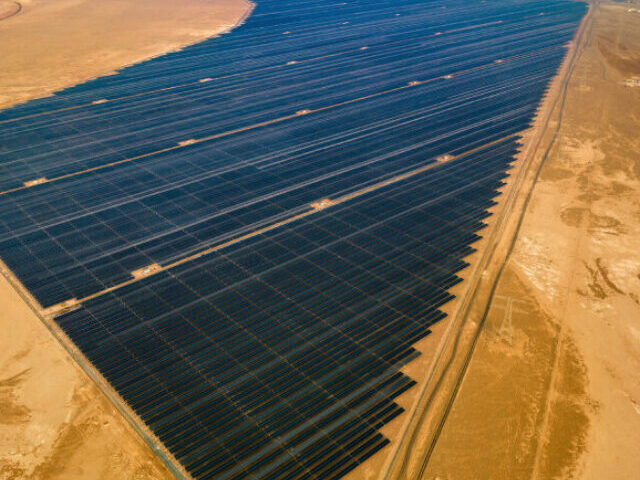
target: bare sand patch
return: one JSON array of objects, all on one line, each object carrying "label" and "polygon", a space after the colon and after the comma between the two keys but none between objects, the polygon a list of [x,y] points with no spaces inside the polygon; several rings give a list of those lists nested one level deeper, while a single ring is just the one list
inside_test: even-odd
[{"label": "bare sand patch", "polygon": [[[5,17],[0,28],[0,108],[51,94],[56,91],[115,71],[123,67],[197,42],[229,30],[246,16],[253,5],[246,0],[53,0],[20,0],[21,10],[19,14]],[[15,10],[14,1],[0,0],[0,18]]]}]

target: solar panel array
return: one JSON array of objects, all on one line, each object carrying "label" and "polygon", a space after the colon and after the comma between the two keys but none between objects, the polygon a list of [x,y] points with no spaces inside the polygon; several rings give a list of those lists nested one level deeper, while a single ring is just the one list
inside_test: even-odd
[{"label": "solar panel array", "polygon": [[[586,8],[578,2],[500,0],[488,2],[393,0],[331,2],[327,0],[261,0],[248,20],[232,33],[0,113],[0,256],[44,308],[75,298],[82,302],[78,309],[56,316],[56,322],[180,462],[195,478],[339,478],[389,443],[378,430],[403,411],[393,400],[415,383],[398,369],[417,355],[412,345],[445,315],[438,309],[453,297],[450,293],[503,183],[518,146],[518,133],[527,128]],[[140,279],[134,272],[154,265],[151,275]]]}]

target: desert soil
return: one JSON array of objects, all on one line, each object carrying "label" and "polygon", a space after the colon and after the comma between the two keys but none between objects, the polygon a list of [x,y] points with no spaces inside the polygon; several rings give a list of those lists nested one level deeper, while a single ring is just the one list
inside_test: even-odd
[{"label": "desert soil", "polygon": [[[228,30],[246,15],[252,5],[246,0],[0,0],[0,108],[37,98],[96,77],[111,73],[125,66],[192,44]],[[15,14],[17,4],[22,8]]]},{"label": "desert soil", "polygon": [[[27,479],[128,479],[166,479],[174,477],[97,386],[76,363],[4,276],[0,276],[0,433],[0,480]],[[171,51],[228,30],[248,14],[252,5],[245,0],[141,0],[134,2],[118,0],[22,0],[18,2],[0,0],[0,108],[50,94],[55,91],[114,71],[130,64]]]},{"label": "desert soil", "polygon": [[559,130],[548,154],[525,215],[515,248],[497,287],[484,328],[459,391],[423,478],[434,479],[637,479],[640,466],[640,262],[640,82],[640,15],[630,3],[608,3],[595,6],[592,28],[570,79]]}]

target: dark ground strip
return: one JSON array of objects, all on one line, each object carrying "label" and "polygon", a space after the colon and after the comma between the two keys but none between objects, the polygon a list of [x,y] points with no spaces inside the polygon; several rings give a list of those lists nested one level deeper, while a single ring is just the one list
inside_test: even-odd
[{"label": "dark ground strip", "polygon": [[4,20],[14,16],[21,12],[22,8],[22,4],[18,2],[12,2],[12,7],[11,9],[7,8],[4,12],[0,12],[0,20]]}]

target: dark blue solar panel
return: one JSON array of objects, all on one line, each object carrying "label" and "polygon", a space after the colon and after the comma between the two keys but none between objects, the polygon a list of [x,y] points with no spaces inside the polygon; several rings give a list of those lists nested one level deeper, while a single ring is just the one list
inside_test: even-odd
[{"label": "dark blue solar panel", "polygon": [[[581,4],[508,2],[481,7],[452,2],[365,2],[327,8],[319,1],[295,5],[311,14],[299,18],[285,1],[260,4],[249,20],[234,33],[128,69],[117,76],[96,80],[70,89],[55,98],[37,101],[0,113],[0,119],[9,120],[39,113],[43,115],[0,123],[0,191],[41,177],[58,180],[6,194],[0,207],[0,251],[4,260],[44,307],[72,297],[81,298],[130,279],[132,271],[153,263],[165,264],[294,213],[319,198],[335,196],[422,165],[445,153],[457,154],[526,128],[551,75],[556,69],[583,9]],[[198,71],[198,78],[216,78],[170,90],[154,91],[194,79],[188,64]],[[166,151],[181,141],[219,135],[207,141]],[[71,108],[99,98],[118,99],[105,104]],[[327,108],[312,114],[287,119],[296,111]],[[405,87],[415,80],[430,81],[412,88]],[[285,25],[297,28],[284,36]],[[236,60],[223,64],[232,54]]]},{"label": "dark blue solar panel", "polygon": [[198,259],[85,303],[82,308],[57,318],[57,322],[191,473],[198,477],[241,478],[254,474],[264,478],[286,478],[289,471],[309,469],[315,462],[337,455],[336,460],[319,467],[318,477],[356,461],[349,452],[341,451],[345,442],[363,436],[352,448],[362,447],[370,437],[385,441],[375,431],[381,419],[402,410],[390,401],[413,383],[397,369],[416,355],[411,345],[429,333],[429,327],[444,316],[437,308],[452,298],[446,290],[460,280],[454,274],[466,265],[463,261],[494,197],[516,148],[512,139],[426,175],[385,188],[213,254]]}]

